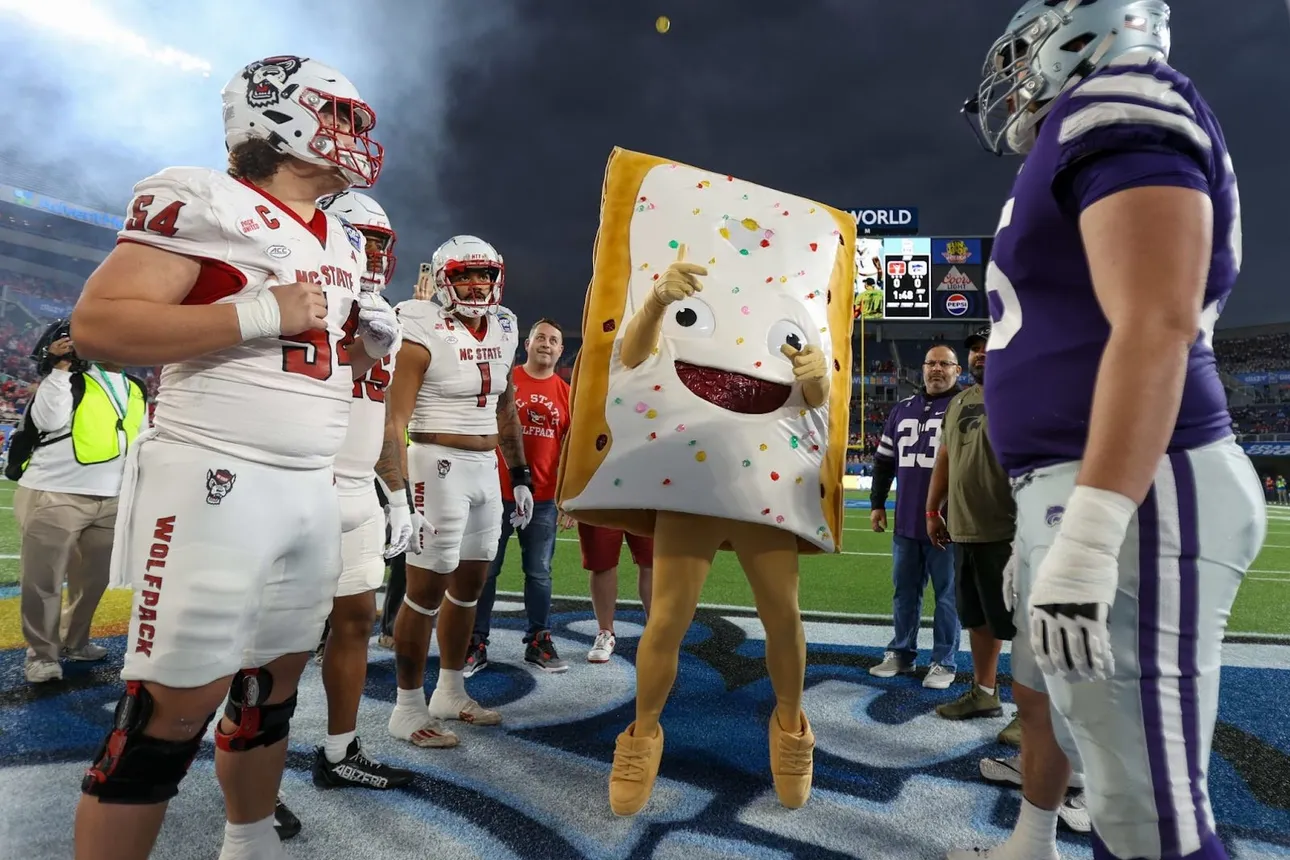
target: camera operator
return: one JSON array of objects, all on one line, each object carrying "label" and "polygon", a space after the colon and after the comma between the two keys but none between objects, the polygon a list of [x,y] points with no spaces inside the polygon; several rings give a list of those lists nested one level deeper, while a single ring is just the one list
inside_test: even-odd
[{"label": "camera operator", "polygon": [[[78,661],[97,661],[106,655],[105,649],[89,641],[92,618],[108,582],[118,497],[123,477],[126,451],[147,421],[146,385],[115,365],[84,362],[77,357],[67,321],[60,320],[47,328],[32,355],[43,378],[29,404],[21,427],[12,442],[6,476],[19,482],[13,504],[21,535],[21,612],[23,633],[28,645],[24,676],[30,684],[62,680],[61,658]],[[61,607],[64,582],[68,591],[67,607]]]}]

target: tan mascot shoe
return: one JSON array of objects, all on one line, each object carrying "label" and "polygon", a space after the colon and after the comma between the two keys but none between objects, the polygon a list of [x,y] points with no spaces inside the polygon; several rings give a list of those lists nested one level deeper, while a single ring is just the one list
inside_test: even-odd
[{"label": "tan mascot shoe", "polygon": [[665,741],[661,724],[653,738],[636,737],[633,733],[636,725],[634,721],[617,739],[609,786],[610,806],[614,814],[620,816],[631,816],[639,812],[648,803],[658,772]]},{"label": "tan mascot shoe", "polygon": [[802,713],[802,727],[797,734],[787,732],[781,726],[776,713],[772,711],[769,730],[770,761],[775,790],[782,805],[791,809],[801,808],[807,801],[811,791],[813,775],[813,754],[815,738],[806,715]]}]

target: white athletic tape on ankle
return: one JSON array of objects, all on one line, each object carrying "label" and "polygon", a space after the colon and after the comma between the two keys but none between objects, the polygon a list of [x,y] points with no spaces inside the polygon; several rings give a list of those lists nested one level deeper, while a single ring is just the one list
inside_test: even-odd
[{"label": "white athletic tape on ankle", "polygon": [[281,321],[280,308],[276,298],[272,292],[265,290],[253,301],[235,304],[241,334],[243,341],[259,338],[281,336]]},{"label": "white athletic tape on ankle", "polygon": [[478,599],[466,602],[457,599],[449,592],[445,590],[445,596],[447,600],[460,607],[467,608],[476,607]]},{"label": "white athletic tape on ankle", "polygon": [[439,611],[439,607],[432,610],[422,607],[414,602],[405,595],[403,603],[416,612],[428,617],[435,617]]}]

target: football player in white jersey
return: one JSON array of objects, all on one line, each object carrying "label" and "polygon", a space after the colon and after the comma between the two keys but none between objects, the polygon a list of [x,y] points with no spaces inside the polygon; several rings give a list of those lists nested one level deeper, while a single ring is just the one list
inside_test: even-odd
[{"label": "football player in white jersey", "polygon": [[[386,393],[394,366],[394,350],[353,383],[348,430],[334,465],[340,507],[342,571],[332,610],[322,664],[322,676],[328,705],[328,733],[323,747],[316,747],[312,781],[321,788],[355,786],[379,789],[399,788],[413,780],[414,773],[378,762],[366,754],[356,733],[357,715],[367,673],[368,644],[376,617],[375,593],[384,580],[386,558],[405,552],[413,530],[410,491],[401,466],[403,439],[386,419]],[[383,208],[369,196],[353,190],[320,201],[320,207],[345,219],[364,236],[367,265],[361,279],[361,290],[380,294],[390,282],[395,266],[395,233]],[[376,490],[378,481],[387,503],[382,509]]]},{"label": "football player in white jersey", "polygon": [[[406,594],[394,628],[398,698],[388,726],[391,734],[421,747],[455,746],[459,739],[442,720],[459,720],[477,725],[498,725],[501,715],[478,704],[465,692],[463,672],[474,621],[475,607],[497,549],[503,510],[496,452],[499,443],[515,488],[516,512],[511,522],[518,528],[526,527],[533,513],[532,480],[525,459],[511,376],[519,335],[517,318],[500,304],[504,283],[504,260],[490,244],[472,236],[456,236],[440,247],[422,270],[421,280],[433,279],[435,302],[411,300],[397,306],[404,333],[390,394],[389,412],[397,430],[411,433],[406,455],[415,508],[429,521],[422,531],[423,550],[418,558],[408,557]],[[441,669],[428,709],[424,691],[424,672],[431,631],[443,603],[438,635]]]},{"label": "football player in white jersey", "polygon": [[172,167],[137,184],[117,246],[88,281],[70,322],[82,355],[134,366],[164,365],[153,428],[139,436],[127,459],[112,561],[113,581],[134,586],[134,599],[122,678],[127,683],[108,736],[84,778],[75,827],[76,860],[148,858],[165,814],[221,702],[229,698],[215,732],[215,769],[224,793],[227,821],[221,860],[283,856],[272,824],[298,682],[329,613],[340,573],[340,517],[331,466],[347,431],[353,383],[395,347],[398,318],[379,296],[358,293],[366,261],[359,231],[315,207],[318,198],[375,182],[382,162],[382,148],[370,137],[376,116],[345,76],[316,60],[280,55],[247,65],[222,90],[228,171]]}]

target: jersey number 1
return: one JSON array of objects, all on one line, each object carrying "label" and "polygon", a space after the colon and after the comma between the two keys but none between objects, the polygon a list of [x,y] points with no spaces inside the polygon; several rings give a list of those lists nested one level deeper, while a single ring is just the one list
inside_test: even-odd
[{"label": "jersey number 1", "polygon": [[[296,335],[282,337],[283,368],[285,372],[303,375],[321,381],[328,380],[333,372],[333,351],[328,331],[312,329]],[[358,322],[358,305],[355,301],[351,312],[343,326],[343,335],[336,346],[336,364],[348,367],[349,361],[345,350],[356,341]]]},{"label": "jersey number 1", "polygon": [[476,406],[482,408],[487,406],[487,397],[491,392],[491,366],[489,362],[478,362],[477,365],[480,373],[481,381],[480,391],[478,396]]}]

